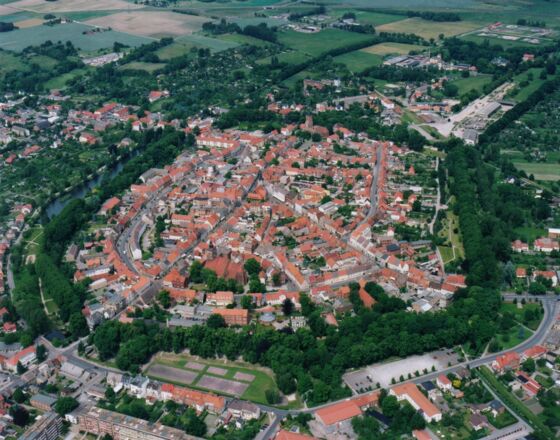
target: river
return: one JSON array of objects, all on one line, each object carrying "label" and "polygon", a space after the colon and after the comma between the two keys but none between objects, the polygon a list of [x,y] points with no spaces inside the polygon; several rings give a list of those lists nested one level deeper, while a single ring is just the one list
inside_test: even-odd
[{"label": "river", "polygon": [[92,190],[97,187],[107,178],[111,179],[120,173],[127,162],[140,154],[140,149],[135,149],[126,156],[122,158],[115,164],[110,167],[110,171],[98,174],[93,178],[76,187],[70,192],[60,196],[52,201],[46,206],[45,211],[49,219],[59,214],[69,202],[75,199],[83,198]]}]

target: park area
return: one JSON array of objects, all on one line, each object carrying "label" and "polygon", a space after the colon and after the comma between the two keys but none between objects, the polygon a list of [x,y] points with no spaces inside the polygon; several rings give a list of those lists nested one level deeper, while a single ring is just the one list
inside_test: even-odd
[{"label": "park area", "polygon": [[266,390],[278,390],[271,372],[265,369],[238,362],[200,359],[189,355],[159,354],[146,370],[149,376],[159,380],[225,395],[238,397],[260,403],[267,403],[265,394]]}]

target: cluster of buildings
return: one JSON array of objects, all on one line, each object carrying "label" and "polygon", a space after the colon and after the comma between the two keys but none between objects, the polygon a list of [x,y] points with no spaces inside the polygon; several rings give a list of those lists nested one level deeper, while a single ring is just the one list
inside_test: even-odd
[{"label": "cluster of buildings", "polygon": [[432,56],[421,54],[416,54],[414,55],[400,55],[388,58],[383,63],[383,65],[397,67],[401,68],[420,69],[434,68],[447,71],[458,71],[477,72],[476,66],[465,64],[449,62],[444,61],[440,55]]}]

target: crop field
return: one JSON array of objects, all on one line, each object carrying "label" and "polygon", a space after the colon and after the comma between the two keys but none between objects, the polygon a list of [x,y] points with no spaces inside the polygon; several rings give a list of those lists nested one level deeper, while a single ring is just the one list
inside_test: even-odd
[{"label": "crop field", "polygon": [[371,37],[367,35],[335,29],[327,29],[316,33],[302,33],[291,30],[278,33],[279,41],[289,47],[312,56],[317,56],[330,50],[337,48],[364,41],[368,41]]},{"label": "crop field", "polygon": [[189,356],[160,353],[147,370],[148,375],[160,380],[187,385],[191,387],[233,396],[239,396],[245,399],[260,403],[266,403],[265,391],[269,389],[277,390],[277,387],[271,374],[265,369],[236,362],[201,359]]},{"label": "crop field", "polygon": [[155,37],[172,36],[178,36],[192,33],[200,30],[204,22],[209,20],[205,17],[201,17],[171,12],[149,11],[133,11],[129,12],[121,12],[104,17],[99,18],[95,18],[86,22],[88,24],[101,27],[110,27],[115,30],[136,35]]},{"label": "crop field", "polygon": [[141,8],[142,6],[123,0],[59,0],[55,1],[33,0],[20,0],[9,4],[10,7],[17,9],[35,11],[33,12],[45,13],[79,11],[106,10],[124,10]]},{"label": "crop field", "polygon": [[55,42],[60,41],[72,41],[75,47],[87,51],[97,50],[112,47],[115,41],[131,46],[138,46],[151,41],[149,39],[132,35],[114,31],[101,32],[88,35],[84,35],[83,32],[92,29],[84,24],[73,23],[55,26],[38,26],[33,28],[21,29],[10,32],[0,33],[0,48],[9,50],[20,51],[31,45],[38,45],[48,40]]},{"label": "crop field", "polygon": [[414,45],[410,44],[394,43],[389,42],[387,43],[383,43],[377,44],[361,50],[361,51],[380,56],[384,56],[392,54],[397,55],[405,55],[412,51],[420,51],[426,49],[422,46]]},{"label": "crop field", "polygon": [[453,36],[465,33],[481,27],[481,24],[467,21],[453,22],[435,22],[422,19],[417,17],[413,17],[379,26],[377,30],[381,32],[413,33],[427,39],[433,38],[437,39],[440,34],[444,34],[446,37]]},{"label": "crop field", "polygon": [[335,61],[341,63],[345,64],[348,69],[352,72],[357,73],[361,72],[370,67],[377,66],[382,64],[382,57],[378,55],[365,51],[360,50],[344,54],[334,58]]},{"label": "crop field", "polygon": [[15,22],[15,26],[21,29],[38,26],[43,24],[44,20],[40,18],[32,18],[24,20]]},{"label": "crop field", "polygon": [[218,52],[239,46],[239,44],[232,41],[221,40],[216,38],[212,38],[200,35],[187,35],[176,38],[175,41],[186,45],[190,48],[191,47],[207,48],[214,52]]}]

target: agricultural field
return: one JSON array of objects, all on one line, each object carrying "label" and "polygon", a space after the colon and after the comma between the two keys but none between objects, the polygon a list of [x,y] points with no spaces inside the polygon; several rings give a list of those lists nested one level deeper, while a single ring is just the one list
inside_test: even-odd
[{"label": "agricultural field", "polygon": [[33,28],[21,29],[10,32],[0,33],[0,48],[8,50],[21,51],[25,48],[31,45],[39,45],[48,40],[55,41],[72,41],[75,47],[87,51],[91,51],[108,48],[112,47],[115,42],[119,42],[131,46],[138,46],[150,42],[150,40],[145,38],[114,31],[110,31],[95,33],[86,35],[82,32],[92,29],[84,24],[72,23],[68,24],[53,26],[38,26]]},{"label": "agricultural field", "polygon": [[336,29],[327,29],[316,33],[302,33],[291,30],[279,32],[278,35],[279,42],[291,48],[312,56],[317,56],[330,50],[371,39],[371,36],[363,34],[349,32]]},{"label": "agricultural field", "polygon": [[73,11],[114,10],[121,10],[138,9],[142,6],[123,0],[58,0],[56,2],[40,0],[20,0],[9,4],[9,8],[32,11],[40,13],[73,12]]},{"label": "agricultural field", "polygon": [[344,54],[334,58],[335,61],[339,63],[345,64],[346,66],[351,72],[358,73],[370,67],[375,66],[382,64],[382,57],[366,51],[360,50]]},{"label": "agricultural field", "polygon": [[396,43],[388,42],[374,45],[361,50],[365,52],[383,57],[387,55],[405,55],[412,51],[421,51],[425,49],[423,46],[421,46],[410,44]]},{"label": "agricultural field", "polygon": [[129,12],[121,12],[104,17],[99,18],[95,18],[86,22],[88,24],[101,27],[110,27],[118,31],[143,36],[158,38],[169,36],[179,36],[187,34],[191,34],[201,29],[204,22],[209,20],[205,17],[201,17],[171,12],[149,11],[131,11]]},{"label": "agricultural field", "polygon": [[427,39],[433,38],[437,40],[439,35],[442,34],[447,37],[458,35],[468,32],[481,27],[480,23],[464,21],[456,22],[435,22],[422,19],[417,17],[413,17],[379,26],[376,31],[381,32],[413,33]]},{"label": "agricultural field", "polygon": [[265,369],[237,362],[201,359],[183,355],[159,354],[147,369],[147,374],[156,379],[206,390],[220,394],[236,396],[259,403],[266,403],[265,391],[269,389],[278,389],[271,373]]},{"label": "agricultural field", "polygon": [[176,38],[175,42],[183,44],[189,47],[207,48],[214,52],[218,52],[222,51],[239,46],[239,44],[232,41],[221,40],[216,38],[212,38],[196,34],[186,35]]}]

